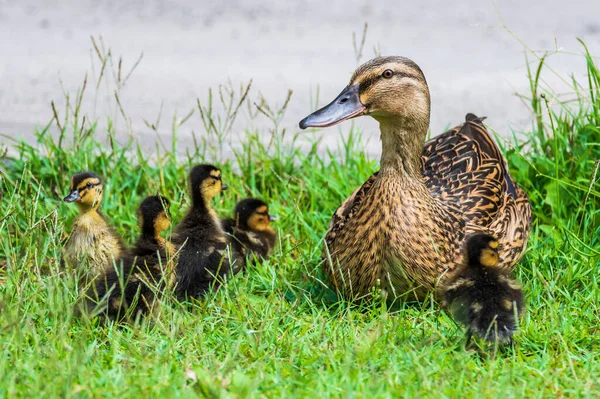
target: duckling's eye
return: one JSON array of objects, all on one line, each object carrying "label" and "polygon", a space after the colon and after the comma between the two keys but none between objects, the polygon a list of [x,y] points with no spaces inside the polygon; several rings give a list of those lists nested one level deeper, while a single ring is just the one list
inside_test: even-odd
[{"label": "duckling's eye", "polygon": [[390,69],[386,69],[382,74],[383,77],[387,79],[391,78],[394,74],[394,72]]}]

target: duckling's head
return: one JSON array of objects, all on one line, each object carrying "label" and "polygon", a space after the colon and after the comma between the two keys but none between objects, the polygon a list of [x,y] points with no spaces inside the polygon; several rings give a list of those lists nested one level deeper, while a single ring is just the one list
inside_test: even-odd
[{"label": "duckling's head", "polygon": [[309,127],[325,127],[334,125],[348,119],[364,115],[369,115],[381,122],[387,120],[394,120],[394,123],[413,125],[425,125],[425,133],[429,124],[430,104],[430,94],[425,78],[419,66],[408,58],[396,56],[374,58],[362,65],[354,72],[347,87],[329,104],[303,119],[299,124],[301,129]]},{"label": "duckling's head", "polygon": [[234,211],[234,219],[237,226],[244,230],[249,230],[259,232],[271,230],[270,222],[277,219],[275,216],[269,214],[268,206],[263,200],[252,198],[248,198],[238,202]]},{"label": "duckling's head", "polygon": [[98,175],[92,172],[87,171],[83,172],[80,172],[74,175],[71,180],[70,193],[64,199],[65,202],[75,202],[80,209],[97,209],[99,206],[102,199],[103,188],[101,179]]},{"label": "duckling's head", "polygon": [[499,253],[498,255],[499,244],[498,240],[492,236],[487,234],[475,234],[467,239],[466,246],[466,254],[469,265],[473,266],[496,267],[499,262]]},{"label": "duckling's head", "polygon": [[194,166],[190,173],[190,190],[194,206],[207,205],[218,193],[227,189],[228,187],[222,183],[221,172],[217,167],[207,164],[203,164]]},{"label": "duckling's head", "polygon": [[149,237],[154,237],[159,236],[161,232],[169,228],[170,224],[170,201],[161,195],[146,197],[140,204],[138,211],[138,223],[143,235]]}]

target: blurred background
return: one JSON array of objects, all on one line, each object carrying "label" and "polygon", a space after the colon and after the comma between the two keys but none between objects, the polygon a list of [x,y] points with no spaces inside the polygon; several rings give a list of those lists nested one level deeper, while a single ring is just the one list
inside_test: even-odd
[{"label": "blurred background", "polygon": [[[106,129],[108,117],[117,121],[117,132],[129,133],[150,143],[156,134],[171,135],[173,116],[190,118],[178,129],[182,143],[191,144],[192,134],[203,135],[196,99],[206,103],[208,90],[227,83],[236,89],[253,79],[248,99],[258,104],[262,95],[273,107],[284,104],[289,89],[294,91],[279,126],[295,133],[298,121],[315,108],[331,101],[345,86],[358,62],[352,34],[359,48],[365,23],[369,24],[360,62],[371,59],[378,50],[382,55],[405,55],[421,65],[430,86],[432,99],[431,132],[435,134],[463,121],[467,112],[488,116],[487,124],[504,136],[528,128],[532,119],[527,102],[516,94],[528,94],[526,55],[535,70],[540,57],[547,51],[550,69],[544,69],[543,80],[557,95],[574,97],[568,74],[584,75],[586,64],[580,55],[584,50],[577,38],[584,40],[593,55],[600,55],[600,1],[521,0],[411,1],[308,0],[282,1],[258,1],[62,0],[0,0],[0,135],[32,140],[35,127],[47,125],[53,117],[52,100],[59,115],[64,115],[67,94],[73,100],[87,73],[87,82],[81,110],[91,120],[99,117],[101,129]],[[268,137],[272,123],[267,118],[250,116],[253,111],[242,111],[231,130],[234,136],[250,128]],[[354,123],[364,131],[369,152],[377,156],[380,146],[375,122],[363,117]],[[340,137],[340,127],[332,127],[322,132],[332,146]],[[93,36],[106,61],[109,50],[112,55],[105,68],[89,37]],[[162,122],[152,130],[143,121],[154,124],[160,112]],[[116,104],[114,92],[118,92],[121,108]],[[99,75],[105,79],[96,87]],[[123,60],[119,76],[119,57]]]}]

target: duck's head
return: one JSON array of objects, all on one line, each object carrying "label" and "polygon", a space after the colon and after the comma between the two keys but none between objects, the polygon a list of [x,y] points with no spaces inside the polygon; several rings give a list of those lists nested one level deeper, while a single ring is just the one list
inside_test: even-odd
[{"label": "duck's head", "polygon": [[308,116],[301,121],[299,125],[302,130],[311,127],[327,127],[358,116],[369,115],[381,122],[392,119],[396,124],[419,125],[425,125],[425,132],[429,124],[430,102],[429,90],[424,76],[419,66],[408,58],[396,56],[374,58],[362,65],[354,72],[347,87],[331,103]]},{"label": "duck's head", "polygon": [[170,212],[170,201],[161,195],[146,197],[141,203],[138,209],[138,223],[144,236],[153,237],[159,236],[161,232],[169,228],[171,223]]},{"label": "duck's head", "polygon": [[225,190],[229,187],[222,183],[221,171],[215,166],[207,164],[203,164],[194,166],[190,173],[190,190],[194,206],[206,205],[220,192]]},{"label": "duck's head", "polygon": [[97,209],[99,206],[102,199],[103,187],[102,182],[99,176],[92,172],[86,171],[84,172],[80,172],[74,175],[71,180],[70,191],[68,195],[64,199],[65,202],[75,202],[80,209]]},{"label": "duck's head", "polygon": [[268,206],[263,200],[252,198],[248,198],[237,202],[234,212],[234,219],[237,226],[242,229],[258,232],[271,230],[270,222],[278,218],[269,214]]},{"label": "duck's head", "polygon": [[495,237],[485,234],[475,234],[468,238],[466,244],[466,254],[469,264],[473,266],[496,267],[499,263],[499,242]]}]

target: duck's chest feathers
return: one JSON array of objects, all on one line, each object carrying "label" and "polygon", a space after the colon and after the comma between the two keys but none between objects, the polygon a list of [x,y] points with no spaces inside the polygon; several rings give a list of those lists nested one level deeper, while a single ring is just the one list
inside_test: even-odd
[{"label": "duck's chest feathers", "polygon": [[114,258],[118,258],[121,254],[121,247],[119,242],[103,218],[98,214],[94,212],[90,212],[79,217],[70,236],[65,248],[65,256],[68,262],[77,267],[83,263],[92,268],[91,273],[101,273],[112,264]]},{"label": "duck's chest feathers", "polygon": [[373,286],[379,286],[398,295],[416,287],[432,288],[435,283],[426,276],[439,275],[448,267],[456,252],[452,245],[453,239],[449,234],[463,229],[461,222],[439,210],[434,199],[427,195],[426,187],[417,184],[411,185],[396,179],[383,177],[377,179],[361,201],[353,205],[342,223],[331,230],[328,236],[328,247],[333,264],[329,264],[328,271],[336,285],[348,286],[348,280],[352,280],[351,286],[365,296]]}]

